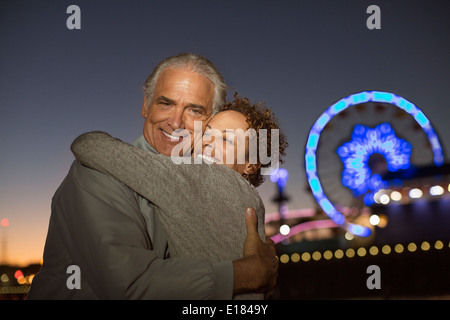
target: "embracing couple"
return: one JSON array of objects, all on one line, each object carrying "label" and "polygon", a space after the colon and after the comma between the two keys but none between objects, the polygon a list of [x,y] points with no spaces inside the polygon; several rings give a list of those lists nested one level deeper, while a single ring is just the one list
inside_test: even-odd
[{"label": "embracing couple", "polygon": [[[275,286],[278,268],[278,263],[273,242],[265,237],[264,224],[264,206],[256,189],[264,180],[264,170],[275,164],[264,160],[269,153],[278,162],[287,144],[283,135],[278,132],[278,123],[272,112],[260,105],[252,105],[248,99],[235,96],[234,101],[226,103],[226,86],[223,78],[211,62],[201,55],[185,53],[165,59],[153,71],[144,84],[144,101],[141,113],[145,120],[143,135],[130,145],[103,132],[89,132],[78,137],[70,147],[76,158],[69,172],[52,199],[52,210],[44,252],[44,260],[41,270],[33,280],[27,299],[260,299],[270,296]],[[190,146],[188,153],[201,162],[194,164],[176,163],[173,159],[175,147],[187,141]],[[69,289],[66,283],[68,276],[66,270],[69,265],[77,265],[81,273],[81,289]],[[264,157],[250,151],[253,139],[266,148]],[[248,132],[253,133],[242,138],[237,132]],[[193,129],[201,123],[201,135]],[[239,140],[244,147],[237,147]],[[181,157],[186,154],[174,154]]]}]

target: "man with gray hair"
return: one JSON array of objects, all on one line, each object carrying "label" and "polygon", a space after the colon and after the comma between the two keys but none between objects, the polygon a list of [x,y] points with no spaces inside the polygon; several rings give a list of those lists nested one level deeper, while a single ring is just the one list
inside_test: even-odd
[{"label": "man with gray hair", "polygon": [[[247,238],[244,245],[244,255],[242,259],[217,263],[212,263],[204,259],[178,257],[170,258],[166,232],[157,215],[153,204],[114,178],[83,166],[75,160],[67,176],[54,195],[52,202],[52,211],[44,253],[44,262],[40,271],[34,279],[27,299],[231,299],[234,294],[250,292],[271,292],[275,285],[278,264],[273,245],[270,241],[263,243],[258,235],[256,215],[246,209]],[[199,55],[182,54],[167,59],[160,63],[148,78],[144,86],[144,101],[141,112],[145,122],[142,136],[134,142],[134,146],[151,152],[170,156],[173,148],[184,138],[176,132],[187,130],[194,144],[194,121],[202,121],[204,130],[208,120],[225,104],[226,86],[222,77],[211,62]],[[70,283],[72,269],[78,272],[77,285]]]}]

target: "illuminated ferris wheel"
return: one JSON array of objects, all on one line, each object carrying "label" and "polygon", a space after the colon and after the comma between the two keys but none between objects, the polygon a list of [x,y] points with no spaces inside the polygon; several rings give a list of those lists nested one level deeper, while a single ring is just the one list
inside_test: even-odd
[{"label": "illuminated ferris wheel", "polygon": [[374,91],[367,91],[354,94],[340,100],[328,108],[316,121],[310,130],[305,149],[305,167],[308,183],[315,199],[324,212],[336,223],[356,235],[364,237],[371,234],[369,227],[353,224],[346,215],[354,209],[360,213],[360,209],[373,203],[374,196],[378,190],[389,187],[388,182],[382,179],[386,173],[431,164],[441,166],[444,162],[443,152],[438,137],[429,120],[421,110],[411,102],[393,93]]}]

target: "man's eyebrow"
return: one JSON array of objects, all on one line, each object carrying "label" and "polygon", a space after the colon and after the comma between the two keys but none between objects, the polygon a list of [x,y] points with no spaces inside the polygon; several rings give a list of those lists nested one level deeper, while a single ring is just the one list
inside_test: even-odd
[{"label": "man's eyebrow", "polygon": [[164,96],[161,96],[157,98],[157,101],[162,102],[160,101],[166,102],[170,104],[174,104],[175,102],[175,101],[171,99]]},{"label": "man's eyebrow", "polygon": [[192,103],[188,104],[188,106],[193,108],[200,109],[204,111],[206,111],[206,107],[204,106]]},{"label": "man's eyebrow", "polygon": [[[167,97],[163,96],[161,96],[157,98],[157,101],[160,102],[162,101],[171,104],[176,104],[176,101]],[[186,106],[197,109],[201,109],[202,111],[206,111],[206,107],[204,106],[192,103],[190,103]]]}]

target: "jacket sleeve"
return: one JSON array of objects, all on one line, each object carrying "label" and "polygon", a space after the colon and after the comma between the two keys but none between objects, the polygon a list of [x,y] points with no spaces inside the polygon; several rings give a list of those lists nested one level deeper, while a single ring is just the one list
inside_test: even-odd
[{"label": "jacket sleeve", "polygon": [[190,175],[187,182],[184,172],[187,167],[176,165],[169,157],[143,150],[137,148],[116,138],[111,137],[109,134],[97,131],[85,133],[76,138],[72,144],[71,149],[76,158],[84,165],[116,178],[121,182],[159,207],[164,208],[171,208],[173,205],[173,198],[166,195],[185,193],[189,191],[189,187],[200,177]]},{"label": "jacket sleeve", "polygon": [[213,264],[204,259],[176,258],[162,259],[153,251],[146,227],[134,194],[131,190],[116,180],[97,171],[82,166],[79,162],[75,162],[63,186],[53,200],[52,209],[63,241],[74,261],[80,268],[81,274],[101,299],[232,299],[233,269],[232,262]]}]

